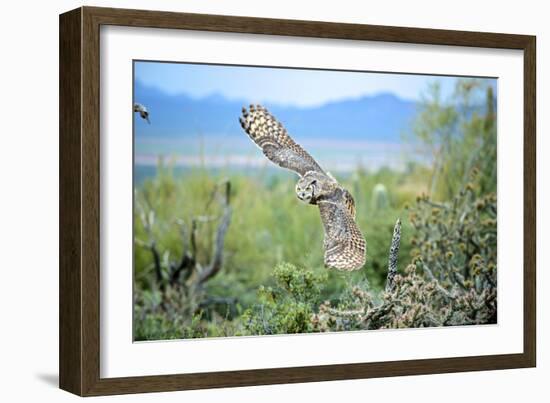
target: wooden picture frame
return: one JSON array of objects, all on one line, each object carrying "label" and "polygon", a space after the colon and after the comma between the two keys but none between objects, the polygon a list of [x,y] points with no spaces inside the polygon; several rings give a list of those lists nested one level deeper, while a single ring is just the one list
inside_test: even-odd
[{"label": "wooden picture frame", "polygon": [[[366,25],[240,17],[84,7],[60,15],[60,288],[60,388],[84,396],[303,382],[518,368],[533,367],[536,363],[536,211],[536,93],[536,41],[534,36]],[[344,39],[523,50],[524,54],[524,258],[523,354],[512,354],[335,365],[330,365],[118,378],[100,378],[99,254],[100,242],[100,178],[99,115],[100,29],[102,25],[160,28]]]}]

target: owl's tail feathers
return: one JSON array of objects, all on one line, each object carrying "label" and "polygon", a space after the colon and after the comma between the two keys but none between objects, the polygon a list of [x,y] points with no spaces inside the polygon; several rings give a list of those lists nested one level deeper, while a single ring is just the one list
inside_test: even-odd
[{"label": "owl's tail feathers", "polygon": [[326,250],[325,251],[324,261],[326,267],[342,271],[353,271],[361,269],[365,265],[366,259],[366,243],[363,238],[358,240],[350,241],[338,244]]}]

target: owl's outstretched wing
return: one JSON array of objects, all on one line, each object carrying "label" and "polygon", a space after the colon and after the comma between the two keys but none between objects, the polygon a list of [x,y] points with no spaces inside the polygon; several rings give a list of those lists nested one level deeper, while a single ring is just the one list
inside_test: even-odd
[{"label": "owl's outstretched wing", "polygon": [[318,204],[322,221],[324,226],[325,234],[324,247],[325,251],[324,258],[325,265],[330,268],[345,271],[351,271],[359,269],[365,264],[366,256],[366,242],[354,219],[355,211],[355,207],[353,199],[349,193],[345,190],[343,202],[325,201],[319,201]]},{"label": "owl's outstretched wing", "polygon": [[311,155],[307,152],[291,138],[286,130],[265,108],[260,105],[250,105],[249,109],[243,108],[242,115],[239,119],[242,127],[255,144],[260,147],[267,158],[278,165],[296,172],[301,176],[305,175],[308,171],[324,172]]}]

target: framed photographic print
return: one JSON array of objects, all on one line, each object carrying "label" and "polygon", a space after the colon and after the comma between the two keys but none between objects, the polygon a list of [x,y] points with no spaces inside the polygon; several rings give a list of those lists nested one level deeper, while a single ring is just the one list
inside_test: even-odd
[{"label": "framed photographic print", "polygon": [[535,36],[83,7],[60,15],[60,388],[83,396],[530,367],[535,366],[535,234]]}]

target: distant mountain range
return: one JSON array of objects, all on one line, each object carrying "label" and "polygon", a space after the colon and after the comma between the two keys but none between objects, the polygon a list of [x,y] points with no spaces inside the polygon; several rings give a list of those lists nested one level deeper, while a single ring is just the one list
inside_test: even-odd
[{"label": "distant mountain range", "polygon": [[[402,99],[390,93],[383,93],[377,95],[339,101],[309,108],[287,107],[267,104],[265,105],[285,126],[293,135],[303,138],[325,138],[343,140],[363,140],[392,143],[399,142],[401,133],[408,127],[416,112],[416,102]],[[212,95],[198,100],[183,94],[179,95],[169,95],[153,87],[147,87],[136,80],[134,90],[134,100],[147,106],[150,113],[151,124],[149,125],[135,114],[136,138],[154,137],[171,138],[200,133],[205,136],[241,134],[241,129],[238,120],[244,102],[229,100],[220,95]]]}]

